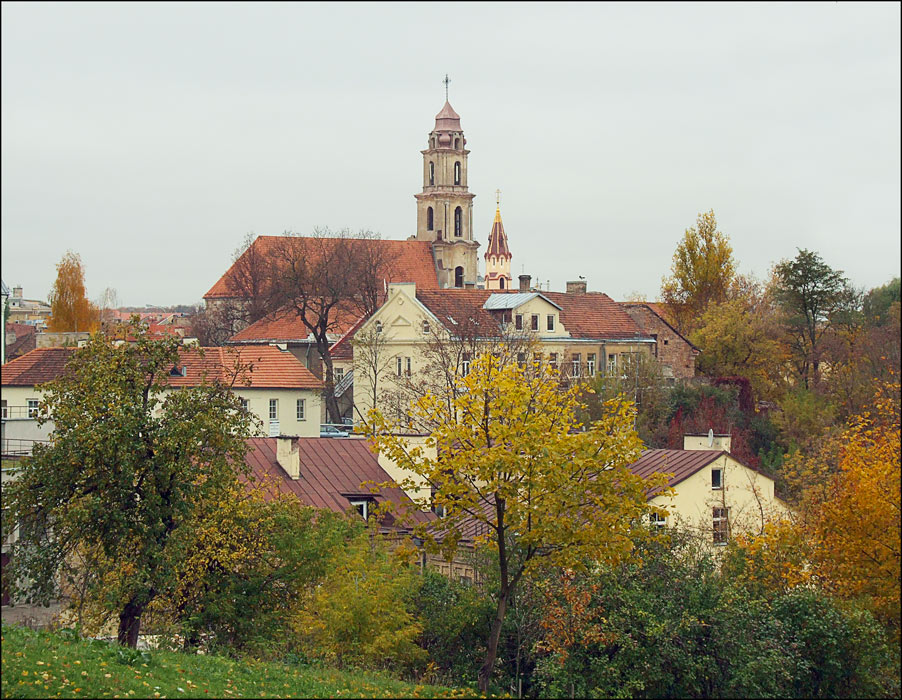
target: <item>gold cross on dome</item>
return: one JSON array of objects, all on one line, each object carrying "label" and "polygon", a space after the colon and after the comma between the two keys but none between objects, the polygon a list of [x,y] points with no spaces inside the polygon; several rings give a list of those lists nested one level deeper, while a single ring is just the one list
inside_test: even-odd
[{"label": "gold cross on dome", "polygon": [[446,101],[448,101],[448,87],[451,81],[447,74],[446,74],[444,79],[443,82],[445,86],[446,92]]},{"label": "gold cross on dome", "polygon": [[500,207],[500,197],[501,193],[500,189],[496,189],[496,205],[499,209]]}]

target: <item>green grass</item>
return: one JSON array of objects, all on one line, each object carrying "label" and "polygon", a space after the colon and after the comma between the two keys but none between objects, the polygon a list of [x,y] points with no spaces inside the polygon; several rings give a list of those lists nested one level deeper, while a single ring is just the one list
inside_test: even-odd
[{"label": "green grass", "polygon": [[477,697],[473,689],[455,689],[406,683],[376,673],[338,670],[252,661],[239,661],[217,656],[192,655],[163,651],[138,652],[101,641],[77,639],[74,634],[37,632],[21,627],[2,625],[2,697],[123,698],[218,698],[295,697],[318,698],[405,697]]}]

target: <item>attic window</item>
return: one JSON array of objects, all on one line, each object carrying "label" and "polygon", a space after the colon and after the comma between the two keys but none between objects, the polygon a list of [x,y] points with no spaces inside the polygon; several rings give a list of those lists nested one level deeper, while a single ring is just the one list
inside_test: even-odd
[{"label": "attic window", "polygon": [[428,335],[430,331],[430,325],[428,320],[424,320],[422,323],[422,327],[423,333]]},{"label": "attic window", "polygon": [[174,366],[170,371],[170,376],[177,377],[175,376],[187,377],[187,367],[185,366],[180,367]]},{"label": "attic window", "polygon": [[372,513],[374,503],[374,499],[365,497],[348,497],[350,505],[355,508],[366,521]]},{"label": "attic window", "polygon": [[723,488],[722,479],[722,469],[718,468],[711,470],[712,490],[718,490]]},{"label": "attic window", "polygon": [[382,333],[383,324],[380,320],[376,320],[375,325],[375,329],[376,333]]}]

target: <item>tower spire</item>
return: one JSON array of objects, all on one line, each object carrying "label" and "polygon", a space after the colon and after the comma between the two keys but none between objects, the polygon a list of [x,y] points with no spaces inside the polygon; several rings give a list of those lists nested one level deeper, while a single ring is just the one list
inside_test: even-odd
[{"label": "tower spire", "polygon": [[448,88],[451,81],[447,73],[446,73],[445,77],[443,81],[443,82],[445,86],[446,96],[446,102],[448,101],[449,97],[449,95]]}]

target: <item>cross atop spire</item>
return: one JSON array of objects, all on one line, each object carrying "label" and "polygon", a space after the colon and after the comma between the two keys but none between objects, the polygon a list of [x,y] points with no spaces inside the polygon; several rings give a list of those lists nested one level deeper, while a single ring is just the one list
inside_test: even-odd
[{"label": "cross atop spire", "polygon": [[445,79],[441,82],[443,82],[445,86],[446,96],[446,101],[448,101],[448,87],[451,81],[446,72]]},{"label": "cross atop spire", "polygon": [[500,209],[500,197],[501,193],[500,189],[496,189],[496,207]]}]

